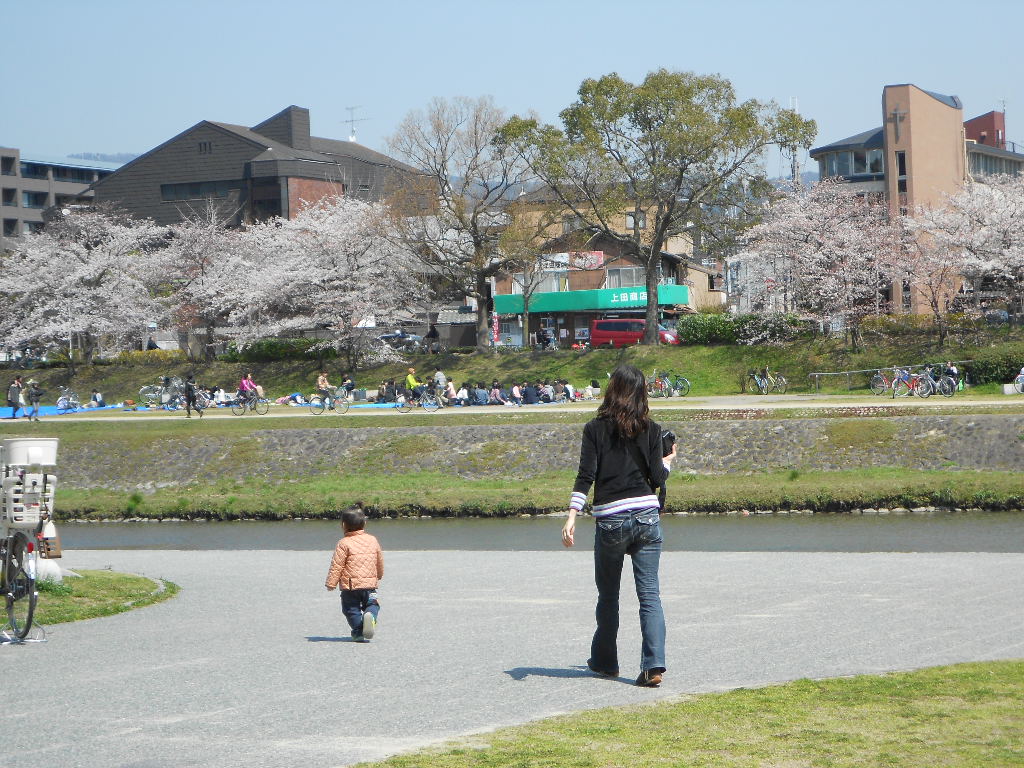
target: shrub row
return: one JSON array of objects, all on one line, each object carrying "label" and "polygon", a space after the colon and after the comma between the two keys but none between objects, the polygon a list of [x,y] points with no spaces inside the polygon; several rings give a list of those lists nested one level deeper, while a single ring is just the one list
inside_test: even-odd
[{"label": "shrub row", "polygon": [[747,314],[733,315],[722,313],[700,313],[681,317],[677,324],[677,330],[682,343],[699,345],[716,344],[742,344],[747,345],[762,344],[779,345],[812,333],[813,328],[794,314],[788,313]]},{"label": "shrub row", "polygon": [[966,366],[970,381],[975,384],[996,383],[1005,383],[1012,382],[1024,365],[1024,344],[1003,345],[997,349],[983,350],[976,354],[973,361]]},{"label": "shrub row", "polygon": [[[320,352],[312,350],[319,340],[304,338],[295,339],[279,338],[265,338],[239,348],[235,343],[230,344],[226,352],[217,358],[225,362],[263,363],[287,360],[306,360],[318,356]],[[329,348],[322,351],[322,356],[326,359],[333,359],[337,357],[336,349]]]}]

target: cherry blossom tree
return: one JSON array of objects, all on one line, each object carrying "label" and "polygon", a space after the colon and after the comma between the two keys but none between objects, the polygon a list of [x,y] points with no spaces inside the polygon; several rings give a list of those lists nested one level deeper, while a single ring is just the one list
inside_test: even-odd
[{"label": "cherry blossom tree", "polygon": [[745,239],[745,246],[738,257],[744,265],[743,290],[754,302],[779,310],[795,310],[823,321],[840,321],[849,334],[850,341],[855,349],[860,346],[859,324],[865,316],[879,313],[883,309],[881,296],[888,279],[885,268],[893,259],[883,255],[900,247],[899,230],[890,222],[887,209],[882,201],[860,195],[848,185],[826,179],[807,189],[799,188],[784,192],[767,206],[762,223],[752,228]]},{"label": "cherry blossom tree", "polygon": [[71,213],[49,224],[42,232],[23,236],[13,252],[2,258],[4,279],[0,287],[0,302],[4,306],[0,319],[0,333],[12,345],[62,346],[77,344],[85,363],[89,365],[101,342],[106,349],[126,349],[135,344],[147,322],[162,317],[163,308],[156,298],[158,275],[153,258],[163,245],[164,231],[151,222],[133,220],[124,215],[103,209]]},{"label": "cherry blossom tree", "polygon": [[919,229],[931,238],[938,249],[942,249],[950,258],[962,259],[962,274],[975,283],[975,298],[982,279],[988,286],[1002,293],[1004,300],[1013,307],[1024,307],[1024,176],[996,176],[967,184],[961,192],[949,198],[941,210],[924,212]]},{"label": "cherry blossom tree", "polygon": [[318,349],[334,348],[346,354],[352,367],[371,346],[376,333],[371,329],[424,298],[425,284],[409,253],[396,245],[387,228],[391,222],[382,205],[334,195],[305,206],[293,220],[278,219],[247,227],[238,240],[224,277],[235,285],[229,298],[222,297],[219,310],[226,314],[236,338],[243,344],[269,336],[297,336],[313,330],[322,336]]}]

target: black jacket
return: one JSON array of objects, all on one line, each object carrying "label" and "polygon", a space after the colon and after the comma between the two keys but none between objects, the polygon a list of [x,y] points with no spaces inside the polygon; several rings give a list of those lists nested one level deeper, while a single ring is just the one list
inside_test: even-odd
[{"label": "black jacket", "polygon": [[647,461],[655,487],[650,486],[643,471],[637,464],[612,419],[596,418],[585,424],[582,440],[580,462],[573,492],[586,495],[593,484],[595,506],[626,498],[657,494],[658,487],[664,484],[669,474],[662,461],[661,427],[651,420],[647,430],[636,437],[635,442],[640,452]]}]

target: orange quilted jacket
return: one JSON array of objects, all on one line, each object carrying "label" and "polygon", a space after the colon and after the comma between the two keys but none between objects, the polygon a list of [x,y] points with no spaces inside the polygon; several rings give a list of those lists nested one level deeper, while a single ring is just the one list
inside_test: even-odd
[{"label": "orange quilted jacket", "polygon": [[345,537],[339,541],[334,552],[325,585],[329,591],[339,586],[342,590],[373,589],[377,587],[379,579],[383,577],[383,554],[377,539],[363,530],[345,532]]}]

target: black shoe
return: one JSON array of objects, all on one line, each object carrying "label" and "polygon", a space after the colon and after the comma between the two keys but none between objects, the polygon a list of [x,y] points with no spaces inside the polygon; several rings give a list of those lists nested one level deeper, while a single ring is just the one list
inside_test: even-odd
[{"label": "black shoe", "polygon": [[659,687],[662,681],[664,669],[658,668],[651,669],[642,671],[636,681],[636,686],[649,687]]},{"label": "black shoe", "polygon": [[589,670],[600,676],[607,677],[617,677],[620,671],[616,668],[609,669],[596,666],[592,659],[588,659],[587,666]]}]

